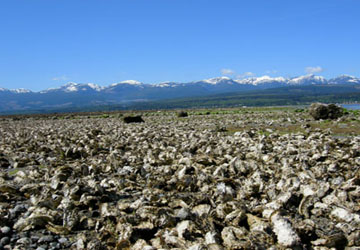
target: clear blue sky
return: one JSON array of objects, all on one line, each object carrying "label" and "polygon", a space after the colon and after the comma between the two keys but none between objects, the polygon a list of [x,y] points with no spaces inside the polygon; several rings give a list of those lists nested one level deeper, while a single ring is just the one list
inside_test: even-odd
[{"label": "clear blue sky", "polygon": [[168,81],[185,82],[229,74],[235,78],[247,75],[296,76],[312,72],[329,78],[342,74],[360,76],[360,0],[201,0],[0,0],[0,87],[9,88],[26,88],[36,91],[62,85],[68,82],[86,83],[91,82],[103,86],[129,79],[150,83]]}]

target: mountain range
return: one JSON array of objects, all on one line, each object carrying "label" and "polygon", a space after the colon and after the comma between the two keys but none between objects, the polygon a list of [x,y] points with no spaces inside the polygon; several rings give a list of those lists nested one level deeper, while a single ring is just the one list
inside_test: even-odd
[{"label": "mountain range", "polygon": [[50,110],[54,111],[74,107],[78,108],[94,106],[119,105],[128,105],[132,103],[157,101],[168,99],[195,97],[201,97],[227,93],[240,93],[248,91],[271,89],[296,86],[298,87],[316,85],[336,86],[345,85],[354,85],[360,87],[360,78],[344,75],[330,79],[314,75],[306,75],[292,78],[263,76],[243,79],[238,80],[227,77],[219,77],[185,83],[170,82],[166,82],[154,84],[146,84],[133,80],[129,80],[117,83],[104,87],[90,83],[83,84],[75,83],[69,83],[58,88],[54,88],[36,92],[24,89],[18,89],[12,90],[0,88],[0,112],[10,113],[16,111]]}]

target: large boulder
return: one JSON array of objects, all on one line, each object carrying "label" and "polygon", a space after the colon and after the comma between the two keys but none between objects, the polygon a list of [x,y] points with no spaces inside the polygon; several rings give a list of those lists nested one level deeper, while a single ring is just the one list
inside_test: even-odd
[{"label": "large boulder", "polygon": [[188,117],[188,113],[184,111],[179,111],[181,112],[178,112],[177,116],[180,117]]},{"label": "large boulder", "polygon": [[316,120],[323,119],[336,119],[342,116],[343,114],[343,109],[340,107],[334,104],[326,104],[318,103],[314,103],[310,105],[309,111],[310,115]]},{"label": "large boulder", "polygon": [[144,122],[144,121],[141,116],[127,116],[123,118],[123,121],[126,123],[139,123]]},{"label": "large boulder", "polygon": [[3,154],[0,153],[0,168],[6,168],[10,167],[11,164],[10,163]]}]

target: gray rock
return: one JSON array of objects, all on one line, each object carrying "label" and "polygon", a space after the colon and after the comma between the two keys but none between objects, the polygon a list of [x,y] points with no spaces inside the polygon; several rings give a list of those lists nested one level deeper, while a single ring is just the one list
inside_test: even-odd
[{"label": "gray rock", "polygon": [[63,237],[58,240],[58,241],[61,245],[65,245],[65,246],[69,244],[69,242],[67,238]]},{"label": "gray rock", "polygon": [[41,246],[39,247],[37,247],[36,250],[45,250],[48,249]]},{"label": "gray rock", "polygon": [[40,240],[39,238],[38,243],[51,242],[54,240],[54,237],[50,235],[48,235],[40,237]]},{"label": "gray rock", "polygon": [[29,231],[26,231],[18,233],[19,238],[26,238],[30,237],[30,232]]},{"label": "gray rock", "polygon": [[26,237],[22,237],[24,238],[20,238],[19,241],[18,239],[16,243],[18,244],[25,245],[30,245],[31,243],[31,239]]},{"label": "gray rock", "polygon": [[49,245],[50,247],[56,249],[60,248],[60,243],[56,242],[51,242]]},{"label": "gray rock", "polygon": [[2,238],[1,238],[0,242],[2,245],[6,245],[6,244],[10,243],[10,238],[6,236]]},{"label": "gray rock", "polygon": [[176,218],[179,218],[180,220],[184,220],[190,217],[190,210],[186,208],[182,208],[178,210],[176,214]]},{"label": "gray rock", "polygon": [[10,214],[11,212],[12,217],[19,215],[21,213],[26,211],[27,209],[26,205],[22,204],[18,204],[20,205],[16,205],[13,209],[10,209]]},{"label": "gray rock", "polygon": [[11,232],[11,228],[6,226],[4,228],[3,226],[0,230],[2,234],[7,235]]}]

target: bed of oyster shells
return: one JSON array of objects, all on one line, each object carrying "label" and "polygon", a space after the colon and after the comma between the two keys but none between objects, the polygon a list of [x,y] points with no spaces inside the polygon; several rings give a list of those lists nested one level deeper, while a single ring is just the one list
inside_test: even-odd
[{"label": "bed of oyster shells", "polygon": [[[313,121],[308,114],[289,111],[247,112],[200,115],[191,114],[184,118],[177,118],[176,113],[170,112],[150,113],[143,117],[146,123],[126,124],[117,116],[91,117],[84,116],[71,119],[56,119],[33,117],[20,119],[0,118],[0,249],[168,249],[306,249],[358,249],[360,242],[360,136],[335,136],[328,130],[315,129],[305,124]],[[295,125],[303,126],[304,132],[281,133],[271,128]],[[359,117],[342,118],[359,122]]]}]

